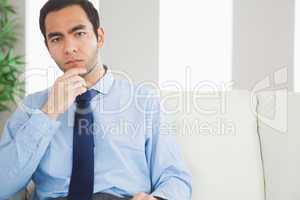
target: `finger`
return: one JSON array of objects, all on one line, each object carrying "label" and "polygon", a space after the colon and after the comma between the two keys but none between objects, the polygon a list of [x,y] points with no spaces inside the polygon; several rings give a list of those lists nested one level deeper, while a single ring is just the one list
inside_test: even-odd
[{"label": "finger", "polygon": [[142,199],[145,200],[157,200],[151,195],[146,194],[146,196]]},{"label": "finger", "polygon": [[85,87],[86,89],[86,85],[84,83],[80,82],[76,82],[70,85],[69,86],[70,89],[72,90],[76,89],[80,87]]},{"label": "finger", "polygon": [[75,86],[76,87],[80,86],[87,87],[87,85],[84,79],[78,76],[75,76],[66,80],[59,80],[57,83],[57,88],[60,88],[60,91],[64,91],[64,88],[68,90],[66,91],[73,90]]},{"label": "finger", "polygon": [[80,82],[85,85],[86,85],[86,83],[85,79],[77,75],[75,76],[74,76],[67,78],[68,79],[64,81],[67,81],[68,84],[75,84],[76,82]]},{"label": "finger", "polygon": [[78,83],[76,84],[78,85],[74,85],[70,86],[69,85],[68,92],[66,90],[64,95],[62,95],[62,97],[63,98],[60,102],[63,102],[63,99],[68,99],[67,100],[68,102],[73,101],[77,96],[82,94],[86,92],[88,88],[84,87]]},{"label": "finger", "polygon": [[157,200],[157,198],[156,198],[151,195],[149,195],[147,200]]},{"label": "finger", "polygon": [[87,69],[83,68],[73,68],[69,70],[64,73],[63,78],[67,78],[72,76],[82,74],[87,72]]},{"label": "finger", "polygon": [[132,200],[144,200],[144,196],[145,197],[148,195],[142,192],[140,192],[136,194]]},{"label": "finger", "polygon": [[79,87],[75,89],[75,92],[76,96],[80,95],[87,91],[87,88],[85,87]]}]

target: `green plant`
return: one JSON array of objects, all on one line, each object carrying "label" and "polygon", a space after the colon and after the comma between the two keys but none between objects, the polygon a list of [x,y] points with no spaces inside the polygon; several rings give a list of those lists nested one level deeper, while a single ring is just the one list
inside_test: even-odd
[{"label": "green plant", "polygon": [[0,0],[0,112],[7,111],[12,111],[8,105],[12,102],[17,105],[17,98],[24,96],[24,82],[19,79],[20,74],[23,73],[23,68],[24,64],[22,56],[15,56],[13,50],[14,46],[17,41],[16,24],[15,11],[11,5],[8,0]]}]

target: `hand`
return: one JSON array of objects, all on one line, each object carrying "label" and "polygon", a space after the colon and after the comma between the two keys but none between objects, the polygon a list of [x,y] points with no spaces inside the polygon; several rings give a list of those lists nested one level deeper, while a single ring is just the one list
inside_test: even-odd
[{"label": "hand", "polygon": [[134,196],[131,200],[158,200],[158,199],[154,197],[143,192],[140,192],[135,195]]},{"label": "hand", "polygon": [[51,90],[47,101],[41,110],[45,113],[50,117],[56,119],[60,114],[65,112],[74,101],[77,96],[87,91],[86,85],[86,81],[81,77],[78,75],[86,72],[86,69],[82,68],[72,68],[66,72],[56,80]]}]

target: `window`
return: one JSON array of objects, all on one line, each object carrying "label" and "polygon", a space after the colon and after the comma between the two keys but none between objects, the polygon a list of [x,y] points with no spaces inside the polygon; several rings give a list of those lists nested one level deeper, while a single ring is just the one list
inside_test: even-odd
[{"label": "window", "polygon": [[[162,87],[168,83],[175,83],[185,90],[191,90],[202,81],[207,86],[212,85],[218,85],[230,82],[232,78],[232,42],[233,4],[233,0],[184,0],[173,0],[172,2],[168,1],[160,1],[160,6],[159,61],[159,81]],[[167,88],[172,90],[176,88]]]},{"label": "window", "polygon": [[300,32],[300,5],[299,1],[295,1],[295,36],[294,55],[294,91],[296,92],[300,92],[300,68],[299,70],[300,64],[300,40],[299,36]]}]

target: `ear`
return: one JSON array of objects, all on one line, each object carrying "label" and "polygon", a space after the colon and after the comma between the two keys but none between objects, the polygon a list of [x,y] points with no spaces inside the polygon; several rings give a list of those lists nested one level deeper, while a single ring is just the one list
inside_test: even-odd
[{"label": "ear", "polygon": [[101,48],[103,47],[104,42],[104,38],[105,34],[103,28],[99,27],[97,30],[98,37],[98,41],[97,44],[98,42],[98,47]]},{"label": "ear", "polygon": [[98,47],[101,48],[103,47],[105,34],[103,28],[99,27],[97,30],[98,37],[98,41],[97,44],[98,42]]}]

